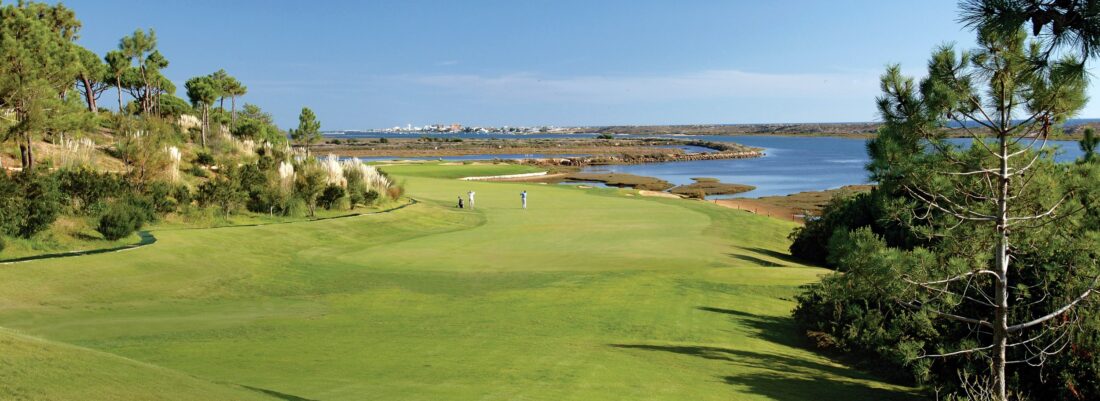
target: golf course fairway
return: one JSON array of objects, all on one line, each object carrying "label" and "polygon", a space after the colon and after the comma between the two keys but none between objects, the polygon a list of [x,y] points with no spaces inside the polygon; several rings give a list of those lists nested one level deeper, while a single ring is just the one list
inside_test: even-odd
[{"label": "golf course fairway", "polygon": [[[417,203],[391,212],[312,222],[209,229],[152,230],[157,243],[128,251],[0,265],[0,399],[502,400],[912,400],[912,390],[884,383],[803,348],[789,316],[797,286],[814,281],[826,270],[804,266],[785,257],[791,223],[695,201],[638,197],[619,189],[582,189],[559,185],[459,181],[455,177],[528,172],[521,166],[410,165],[382,167],[405,185]],[[457,209],[454,204],[470,190],[476,191],[476,209]],[[529,209],[519,207],[522,190],[529,192]]]}]

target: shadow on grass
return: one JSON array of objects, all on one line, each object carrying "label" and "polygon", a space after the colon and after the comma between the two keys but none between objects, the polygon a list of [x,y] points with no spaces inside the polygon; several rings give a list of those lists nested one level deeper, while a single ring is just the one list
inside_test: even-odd
[{"label": "shadow on grass", "polygon": [[139,231],[137,234],[140,240],[138,243],[134,244],[116,247],[90,250],[84,251],[77,251],[37,255],[18,258],[0,260],[0,264],[7,264],[34,260],[90,255],[127,250],[150,245],[156,242],[156,238],[148,231]]},{"label": "shadow on grass", "polygon": [[[720,369],[718,379],[725,383],[742,388],[744,392],[761,395],[780,401],[815,400],[917,400],[924,399],[916,394],[872,387],[859,381],[876,380],[874,376],[842,366],[797,356],[774,352],[770,353],[710,346],[637,344],[610,344],[614,348],[670,353],[716,361],[726,365],[739,367],[749,372],[733,375],[724,375]],[[750,336],[769,342],[795,348],[804,348],[807,342],[796,332],[793,319],[783,317],[761,316],[736,310],[705,306],[700,306],[698,310],[729,316],[739,327],[744,327]]]},{"label": "shadow on grass", "polygon": [[758,265],[766,267],[781,267],[786,266],[778,263],[748,255],[735,254],[731,254],[727,254],[728,256],[745,261]]},{"label": "shadow on grass", "polygon": [[914,394],[872,387],[858,381],[874,380],[869,376],[851,369],[786,355],[739,350],[708,346],[629,344],[610,344],[614,348],[665,352],[717,361],[752,370],[754,372],[736,375],[718,376],[723,383],[746,388],[745,392],[762,395],[781,401],[810,400],[915,400],[922,399]]},{"label": "shadow on grass", "polygon": [[764,255],[790,263],[797,264],[805,264],[805,261],[786,253],[758,247],[738,247],[739,249]]},{"label": "shadow on grass", "polygon": [[807,400],[825,400],[908,401],[929,400],[913,392],[901,392],[867,386],[859,383],[833,380],[821,377],[801,378],[794,378],[772,373],[760,373],[731,376],[727,376],[720,378],[727,384],[745,388],[747,392],[763,395],[771,399],[784,401]]},{"label": "shadow on grass", "polygon": [[798,334],[792,318],[786,317],[762,316],[734,310],[714,307],[703,306],[696,308],[699,310],[727,315],[731,317],[739,326],[747,328],[750,336],[771,342],[791,347],[804,348],[807,344],[803,338]]},{"label": "shadow on grass", "polygon": [[317,401],[315,400],[309,399],[296,396],[275,391],[251,386],[241,385],[243,388],[275,397],[276,398],[287,401]]}]

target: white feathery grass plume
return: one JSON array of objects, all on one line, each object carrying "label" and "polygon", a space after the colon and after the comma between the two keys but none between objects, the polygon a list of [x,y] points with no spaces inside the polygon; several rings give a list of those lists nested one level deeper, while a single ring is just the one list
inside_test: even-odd
[{"label": "white feathery grass plume", "polygon": [[297,164],[302,164],[306,159],[306,154],[304,148],[293,148],[286,144],[286,154]]},{"label": "white feathery grass plume", "polygon": [[345,170],[359,169],[361,179],[365,187],[374,189],[381,192],[391,185],[388,179],[383,175],[374,167],[361,162],[358,158],[353,157],[343,162]]},{"label": "white feathery grass plume", "polygon": [[322,160],[321,164],[327,174],[327,183],[336,185],[346,186],[346,182],[343,175],[343,168],[338,157],[333,154],[329,154],[326,158]]},{"label": "white feathery grass plume", "polygon": [[169,171],[169,176],[172,182],[177,182],[179,179],[179,173],[180,163],[182,158],[182,154],[179,149],[175,146],[167,146],[165,149],[168,154],[170,163],[168,167]]},{"label": "white feathery grass plume", "polygon": [[293,165],[289,162],[285,161],[281,161],[278,168],[278,173],[280,178],[280,182],[284,190],[289,190],[292,183],[295,177],[295,170]]},{"label": "white feathery grass plume", "polygon": [[62,134],[59,140],[58,165],[65,167],[74,167],[93,164],[93,160],[95,152],[95,144],[90,138],[71,139]]},{"label": "white feathery grass plume", "polygon": [[246,139],[240,142],[238,146],[241,152],[246,155],[253,155],[255,148],[255,142],[250,139]]},{"label": "white feathery grass plume", "polygon": [[385,189],[390,187],[392,183],[374,167],[362,163],[360,169],[362,170],[364,179],[367,183],[368,187],[376,188],[380,191],[384,191]]}]

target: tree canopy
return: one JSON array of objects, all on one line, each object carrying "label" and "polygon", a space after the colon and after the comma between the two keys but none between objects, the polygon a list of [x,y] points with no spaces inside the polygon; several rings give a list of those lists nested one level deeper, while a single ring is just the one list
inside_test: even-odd
[{"label": "tree canopy", "polygon": [[321,137],[320,129],[321,124],[312,110],[307,107],[303,107],[300,114],[298,127],[291,130],[291,138],[301,146],[305,148],[307,155],[309,154],[309,150],[312,145],[320,141]]}]

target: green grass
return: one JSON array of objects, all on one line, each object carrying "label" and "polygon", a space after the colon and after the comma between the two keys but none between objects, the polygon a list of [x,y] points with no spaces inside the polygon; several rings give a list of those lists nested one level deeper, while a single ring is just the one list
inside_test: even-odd
[{"label": "green grass", "polygon": [[175,371],[100,352],[43,340],[0,329],[0,350],[4,351],[0,359],[0,377],[6,378],[0,388],[0,400],[70,400],[93,399],[142,400],[275,400],[261,391],[230,385],[212,383]]},{"label": "green grass", "polygon": [[29,239],[5,236],[0,239],[6,244],[0,252],[0,263],[7,260],[39,255],[56,253],[85,251],[99,249],[118,248],[139,243],[141,238],[135,234],[113,241],[107,240],[95,230],[96,219],[89,217],[62,216],[48,229],[35,235]]},{"label": "green grass", "polygon": [[[76,393],[84,382],[63,379],[66,375],[127,372],[115,391],[150,391],[132,382],[174,371],[217,389],[264,388],[239,397],[196,392],[192,399],[233,399],[277,393],[284,399],[355,400],[881,400],[912,398],[908,389],[883,383],[801,348],[788,316],[798,285],[816,280],[825,271],[791,262],[783,255],[789,223],[698,202],[630,196],[631,191],[532,184],[471,182],[431,178],[515,173],[515,166],[388,166],[384,169],[407,180],[409,194],[423,202],[391,213],[314,222],[248,227],[156,231],[157,244],[125,252],[0,266],[0,325],[97,358],[57,354],[46,374],[30,374],[30,358],[11,355],[0,341],[0,367],[3,379],[34,395]],[[453,209],[453,198],[477,190],[477,209]],[[520,209],[519,192],[529,191],[529,210]],[[81,399],[112,399],[89,392]]]}]

